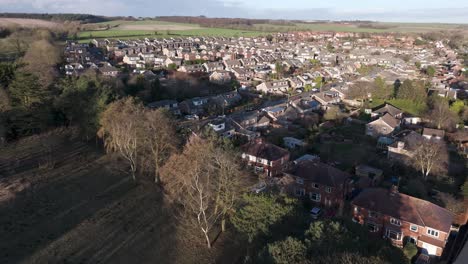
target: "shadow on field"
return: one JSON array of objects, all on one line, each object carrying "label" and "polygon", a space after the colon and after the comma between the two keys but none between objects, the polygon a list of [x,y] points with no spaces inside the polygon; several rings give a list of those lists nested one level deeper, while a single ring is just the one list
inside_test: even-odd
[{"label": "shadow on field", "polygon": [[89,161],[81,162],[77,160],[56,163],[55,167],[45,174],[33,166],[27,169],[16,168],[19,174],[9,174],[7,180],[0,178],[3,187],[8,188],[7,184],[20,177],[24,181],[34,182],[34,177],[42,178],[33,185],[16,192],[10,200],[0,202],[0,263],[171,263],[178,262],[177,244],[173,220],[166,207],[161,191],[154,184],[142,182],[134,183],[127,174],[114,168],[123,166],[110,162],[108,157],[96,153]]}]

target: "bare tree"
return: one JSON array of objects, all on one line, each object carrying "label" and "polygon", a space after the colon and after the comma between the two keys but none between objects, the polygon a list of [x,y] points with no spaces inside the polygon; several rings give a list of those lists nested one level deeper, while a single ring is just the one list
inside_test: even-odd
[{"label": "bare tree", "polygon": [[143,137],[142,135],[143,148],[146,149],[145,154],[148,154],[151,158],[154,171],[154,181],[155,183],[159,182],[159,172],[160,168],[163,164],[176,149],[178,142],[176,132],[167,114],[162,110],[146,110],[143,117],[145,122],[142,124]]},{"label": "bare tree", "polygon": [[428,140],[422,140],[417,148],[414,153],[411,159],[415,166],[422,174],[424,179],[427,180],[428,175],[435,169],[441,165],[442,161],[442,145],[436,142]]},{"label": "bare tree", "polygon": [[97,135],[104,139],[106,150],[112,152],[118,152],[123,158],[127,160],[130,166],[130,170],[133,180],[136,180],[136,175],[138,160],[140,134],[141,120],[142,106],[136,103],[132,97],[130,97],[111,103],[103,114],[100,123],[101,127]]},{"label": "bare tree", "polygon": [[249,184],[249,179],[247,174],[241,168],[235,159],[236,155],[232,152],[234,151],[224,150],[217,148],[213,156],[215,165],[217,169],[216,188],[216,204],[215,211],[221,211],[221,231],[224,232],[227,218],[234,213],[234,208],[241,195]]},{"label": "bare tree", "polygon": [[444,127],[447,128],[453,123],[453,114],[450,110],[448,102],[445,99],[441,98],[432,98],[431,102],[432,106],[431,109],[428,114],[428,119],[432,121],[437,128],[438,129],[440,129]]},{"label": "bare tree", "polygon": [[180,218],[185,224],[202,233],[208,247],[211,248],[211,243],[210,234],[217,225],[221,223],[221,229],[224,230],[226,219],[233,211],[234,206],[238,200],[242,191],[244,185],[242,183],[244,178],[240,166],[236,164],[234,155],[218,147],[211,140],[204,140],[196,136],[192,136],[186,145],[182,153],[171,156],[164,166],[161,169],[161,179],[166,190],[176,203],[180,203],[182,207]]},{"label": "bare tree", "polygon": [[188,226],[192,226],[201,231],[206,241],[208,248],[211,248],[210,232],[218,222],[222,214],[219,210],[215,210],[216,205],[215,200],[215,194],[213,182],[213,168],[209,163],[209,154],[213,146],[205,143],[199,137],[192,137],[185,147],[183,152],[178,155],[173,155],[164,166],[161,171],[161,179],[163,182],[166,190],[175,201],[181,204],[183,208],[180,212],[180,219],[184,221]]},{"label": "bare tree", "polygon": [[35,41],[30,45],[21,61],[26,64],[25,69],[28,73],[33,73],[40,77],[40,82],[43,87],[48,87],[58,75],[58,73],[56,69],[56,65],[61,61],[60,50],[45,37],[40,40]]}]

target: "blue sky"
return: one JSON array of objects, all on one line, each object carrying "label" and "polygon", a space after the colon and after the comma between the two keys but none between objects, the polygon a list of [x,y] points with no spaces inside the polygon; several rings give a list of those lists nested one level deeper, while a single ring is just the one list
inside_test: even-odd
[{"label": "blue sky", "polygon": [[168,0],[0,0],[0,12],[42,12],[55,13],[59,12],[76,13],[88,13],[102,15],[147,16],[151,17],[165,15],[188,15],[193,16],[204,15],[210,17],[278,18],[283,19],[322,20],[367,20],[405,22],[433,22],[456,23],[468,23],[468,0],[437,1],[433,0],[298,0]]}]

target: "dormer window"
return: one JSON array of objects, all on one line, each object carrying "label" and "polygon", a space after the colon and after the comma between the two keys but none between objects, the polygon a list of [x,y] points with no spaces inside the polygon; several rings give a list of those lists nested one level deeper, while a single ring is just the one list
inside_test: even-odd
[{"label": "dormer window", "polygon": [[391,218],[390,221],[390,223],[397,226],[401,226],[401,221],[397,219],[393,218]]},{"label": "dormer window", "polygon": [[320,188],[318,187],[320,186],[316,183],[312,183],[312,187],[316,189]]},{"label": "dormer window", "polygon": [[296,183],[297,183],[302,185],[304,182],[304,180],[303,179],[298,177],[297,179],[296,177]]}]

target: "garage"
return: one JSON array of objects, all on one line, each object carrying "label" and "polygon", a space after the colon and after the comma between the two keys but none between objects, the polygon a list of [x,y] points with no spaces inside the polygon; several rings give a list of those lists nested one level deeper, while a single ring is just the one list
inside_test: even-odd
[{"label": "garage", "polygon": [[426,243],[423,242],[422,245],[423,251],[427,251],[425,253],[429,254],[430,255],[437,255],[437,248],[439,247]]}]

